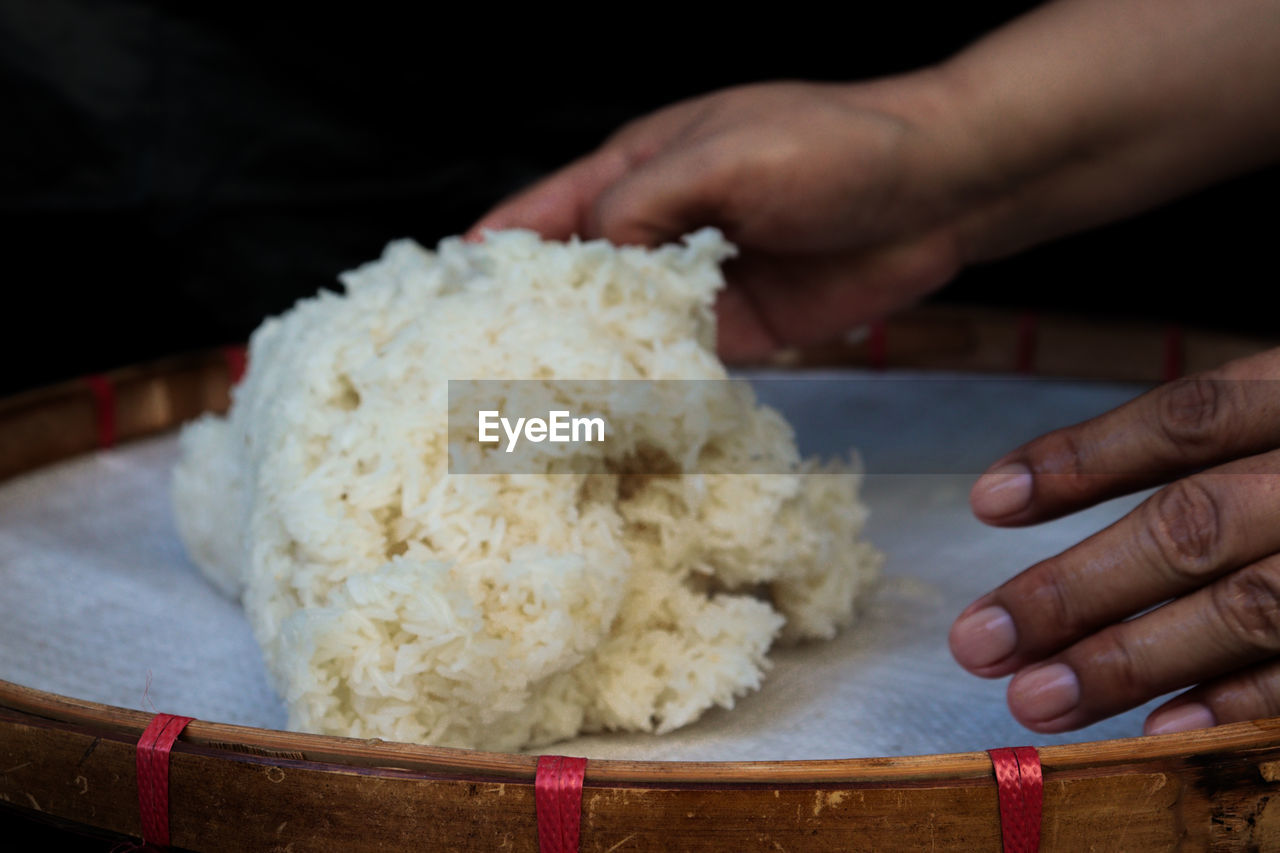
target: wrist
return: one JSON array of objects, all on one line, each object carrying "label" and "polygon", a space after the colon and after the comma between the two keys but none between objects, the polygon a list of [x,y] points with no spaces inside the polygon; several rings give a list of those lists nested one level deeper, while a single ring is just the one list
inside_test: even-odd
[{"label": "wrist", "polygon": [[898,237],[946,232],[955,245],[958,268],[985,257],[983,239],[970,225],[976,216],[1010,191],[1009,182],[999,170],[992,168],[981,135],[974,130],[975,99],[964,82],[946,63],[879,80],[847,84],[844,94],[852,109],[875,112],[892,118],[900,128],[892,161],[896,163],[893,199],[881,212],[881,228]]}]

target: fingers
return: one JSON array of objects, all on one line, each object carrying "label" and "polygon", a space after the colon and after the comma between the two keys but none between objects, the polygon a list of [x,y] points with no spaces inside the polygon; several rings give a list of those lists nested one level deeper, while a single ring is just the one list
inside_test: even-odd
[{"label": "fingers", "polygon": [[661,153],[653,152],[654,141],[638,132],[624,132],[597,151],[573,163],[504,202],[478,221],[467,233],[468,239],[478,239],[485,229],[529,228],[549,239],[565,239],[576,234],[585,239],[606,238],[618,245],[661,245],[705,225],[725,226],[725,196],[728,189],[722,177],[727,159],[716,155],[712,146],[688,145]]},{"label": "fingers", "polygon": [[1273,660],[1229,674],[1205,683],[1165,703],[1149,715],[1143,728],[1146,735],[1168,734],[1235,722],[1240,722],[1280,715],[1280,661]]},{"label": "fingers", "polygon": [[1057,556],[1031,567],[970,606],[953,625],[950,640],[954,658],[971,672],[991,678],[1010,674],[1060,651],[1108,625],[1202,587],[1234,571],[1280,551],[1280,477],[1268,474],[1280,468],[1280,450],[1236,462],[1168,485],[1115,524]]},{"label": "fingers", "polygon": [[812,257],[778,256],[757,251],[749,258],[735,259],[725,267],[729,286],[718,303],[720,323],[719,351],[727,361],[757,360],[784,346],[800,346],[824,343],[858,325],[875,320],[910,304],[951,278],[958,268],[959,258],[951,231],[940,230],[902,244]]},{"label": "fingers", "polygon": [[1280,450],[1206,471],[1163,488],[1119,522],[1050,560],[1037,564],[970,606],[951,629],[951,647],[957,661],[976,674],[994,678],[1016,672],[1008,688],[1009,709],[1023,725],[1041,732],[1061,732],[1089,724],[1170,691],[1203,682],[1206,686],[1148,723],[1148,730],[1240,719],[1242,714],[1271,711],[1280,686],[1267,663],[1280,652],[1280,474]]},{"label": "fingers", "polygon": [[975,514],[991,523],[1016,526],[1052,518],[1124,492],[1184,477],[1159,491],[1119,522],[1058,556],[1030,568],[969,607],[952,628],[951,645],[958,662],[979,675],[994,677],[1016,673],[1007,688],[1009,707],[1020,723],[1040,732],[1059,732],[1084,726],[1176,689],[1200,685],[1150,715],[1147,732],[1163,733],[1280,713],[1280,450],[1280,416],[1279,350],[1228,364],[1218,371],[1166,385],[1113,412],[1033,441],[1001,460],[976,484],[971,498]]},{"label": "fingers", "polygon": [[624,126],[599,148],[501,203],[472,226],[466,234],[467,239],[481,239],[483,231],[510,228],[525,228],[537,231],[547,239],[563,240],[575,235],[588,239],[605,236],[615,242],[654,245],[682,235],[684,231],[659,237],[641,232],[640,239],[619,240],[615,234],[604,232],[598,207],[609,189],[642,164],[657,155],[671,137],[702,110],[704,98],[672,105]]},{"label": "fingers", "polygon": [[[1128,709],[1171,690],[1215,679],[1223,672],[1233,672],[1273,658],[1280,649],[1280,558],[1272,557],[1231,574],[1213,584],[1130,621],[1121,622],[1092,635],[1051,658],[1017,673],[1007,689],[1010,710],[1023,725],[1040,732],[1058,732],[1080,727]],[[1256,686],[1251,701],[1257,704],[1272,684]]]},{"label": "fingers", "polygon": [[1273,351],[1230,364],[1217,371],[1164,385],[1130,403],[1097,418],[1038,438],[1000,460],[976,483],[971,494],[971,506],[980,520],[999,525],[1025,525],[1053,518],[1115,496],[1171,480],[1175,476],[1273,447],[1280,443],[1280,381],[1280,351]]},{"label": "fingers", "polygon": [[487,214],[467,232],[468,239],[478,239],[485,229],[524,228],[535,230],[548,239],[566,239],[575,234],[587,240],[603,237],[617,244],[656,246],[673,240],[703,225],[719,224],[721,200],[712,172],[719,161],[695,148],[654,155],[654,142],[639,134],[625,132],[595,152],[575,162],[506,201]]},{"label": "fingers", "polygon": [[638,162],[601,192],[586,214],[586,231],[592,236],[604,237],[617,244],[653,246],[668,242],[704,225],[715,225],[732,234],[732,227],[726,227],[724,212],[729,191],[724,178],[728,158],[716,156],[716,145],[686,144],[672,148]]},{"label": "fingers", "polygon": [[759,310],[741,287],[729,286],[717,293],[715,310],[717,317],[717,349],[721,357],[728,363],[749,363],[762,361],[784,345],[777,339]]},{"label": "fingers", "polygon": [[481,239],[484,231],[514,228],[524,228],[536,231],[548,239],[564,240],[576,234],[583,236],[590,211],[600,193],[625,173],[629,164],[626,150],[616,147],[606,147],[571,164],[500,204],[473,225],[464,236],[471,240]]}]

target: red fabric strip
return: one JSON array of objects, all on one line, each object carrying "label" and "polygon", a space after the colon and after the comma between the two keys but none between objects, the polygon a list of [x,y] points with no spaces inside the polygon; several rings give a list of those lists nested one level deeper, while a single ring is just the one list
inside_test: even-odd
[{"label": "red fabric strip", "polygon": [[583,782],[587,760],[583,758],[544,755],[539,757],[535,779],[535,803],[539,849],[540,853],[578,853]]},{"label": "red fabric strip", "polygon": [[1021,812],[1020,772],[1017,759],[1011,748],[989,750],[997,784],[1002,843],[1002,850],[1008,853],[1021,850],[1015,840],[1018,836],[1018,817]]},{"label": "red fabric strip", "polygon": [[114,445],[116,438],[116,404],[114,388],[109,379],[103,374],[95,374],[85,378],[94,400],[94,414],[98,437],[99,448],[108,448]]},{"label": "red fabric strip", "polygon": [[144,844],[167,848],[170,843],[169,820],[169,755],[172,746],[181,732],[194,718],[164,714],[156,714],[138,741],[136,757],[138,793]]},{"label": "red fabric strip", "polygon": [[887,328],[883,320],[870,324],[867,341],[867,353],[868,365],[872,368],[878,370],[886,369],[887,363]]},{"label": "red fabric strip", "polygon": [[1166,331],[1164,346],[1163,374],[1165,381],[1172,381],[1182,376],[1185,372],[1183,329],[1178,326],[1169,326]]},{"label": "red fabric strip", "polygon": [[1043,779],[1037,750],[1031,747],[990,749],[989,752],[997,782],[1003,853],[1035,853],[1039,850],[1043,796]]},{"label": "red fabric strip", "polygon": [[1019,317],[1017,331],[1016,358],[1015,368],[1017,372],[1027,374],[1033,373],[1037,344],[1038,318],[1034,312],[1024,312]]},{"label": "red fabric strip", "polygon": [[1024,812],[1024,829],[1028,851],[1038,851],[1040,844],[1043,804],[1043,775],[1038,750],[1032,747],[1018,747],[1013,750],[1019,766]]},{"label": "red fabric strip", "polygon": [[247,348],[243,346],[228,346],[221,348],[231,384],[235,385],[239,383],[247,369]]}]

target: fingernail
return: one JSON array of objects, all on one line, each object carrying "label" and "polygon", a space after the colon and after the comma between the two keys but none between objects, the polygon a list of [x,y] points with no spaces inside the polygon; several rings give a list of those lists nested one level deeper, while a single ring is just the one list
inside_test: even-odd
[{"label": "fingernail", "polygon": [[1008,695],[1010,705],[1016,716],[1035,722],[1046,722],[1062,716],[1077,706],[1080,698],[1079,680],[1073,670],[1066,664],[1054,663],[1019,673],[1010,683]]},{"label": "fingernail", "polygon": [[1217,719],[1208,707],[1198,701],[1155,712],[1148,720],[1143,732],[1147,735],[1167,734],[1214,727]]},{"label": "fingernail", "polygon": [[959,664],[969,669],[979,668],[991,665],[1009,656],[1015,650],[1017,639],[1016,629],[1010,615],[1004,608],[997,606],[988,606],[958,619],[951,630],[951,646],[953,655]]},{"label": "fingernail", "polygon": [[981,476],[975,484],[971,493],[971,505],[977,515],[990,518],[1001,518],[1023,510],[1029,504],[1032,494],[1033,480],[1030,470],[1022,463],[1010,463],[1002,466]]}]

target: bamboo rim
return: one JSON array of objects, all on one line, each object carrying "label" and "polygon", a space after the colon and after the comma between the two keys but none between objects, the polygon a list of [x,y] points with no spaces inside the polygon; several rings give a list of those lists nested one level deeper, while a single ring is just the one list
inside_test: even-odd
[{"label": "bamboo rim", "polygon": [[[198,849],[394,849],[434,842],[441,849],[538,849],[532,800],[536,757],[323,736],[196,721],[187,728],[172,753],[172,821],[176,846]],[[583,850],[735,849],[771,841],[784,849],[1000,849],[1000,826],[991,760],[983,752],[892,757],[760,762],[589,761],[583,796]],[[1280,843],[1280,807],[1269,806],[1280,771],[1279,717],[1190,733],[1044,747],[1039,750],[1046,778],[1043,849],[1154,849],[1167,843],[1237,850]],[[124,836],[140,835],[133,747],[153,714],[56,695],[0,680],[0,805],[55,817],[79,827]],[[101,447],[161,432],[205,411],[224,411],[243,353],[230,349],[181,356],[0,400],[0,479]],[[929,309],[910,313],[879,332],[880,342],[861,341],[788,359],[795,364],[831,363],[1005,371],[1026,361],[1026,317],[971,309]],[[1094,326],[1075,349],[1093,355],[1130,348],[1122,361],[1039,357],[1040,374],[1148,381],[1169,367],[1168,331]],[[1264,341],[1180,332],[1179,367],[1191,371],[1266,348]],[[1080,327],[1073,320],[1038,319],[1040,342]],[[394,823],[369,819],[382,811],[399,816]]]}]

